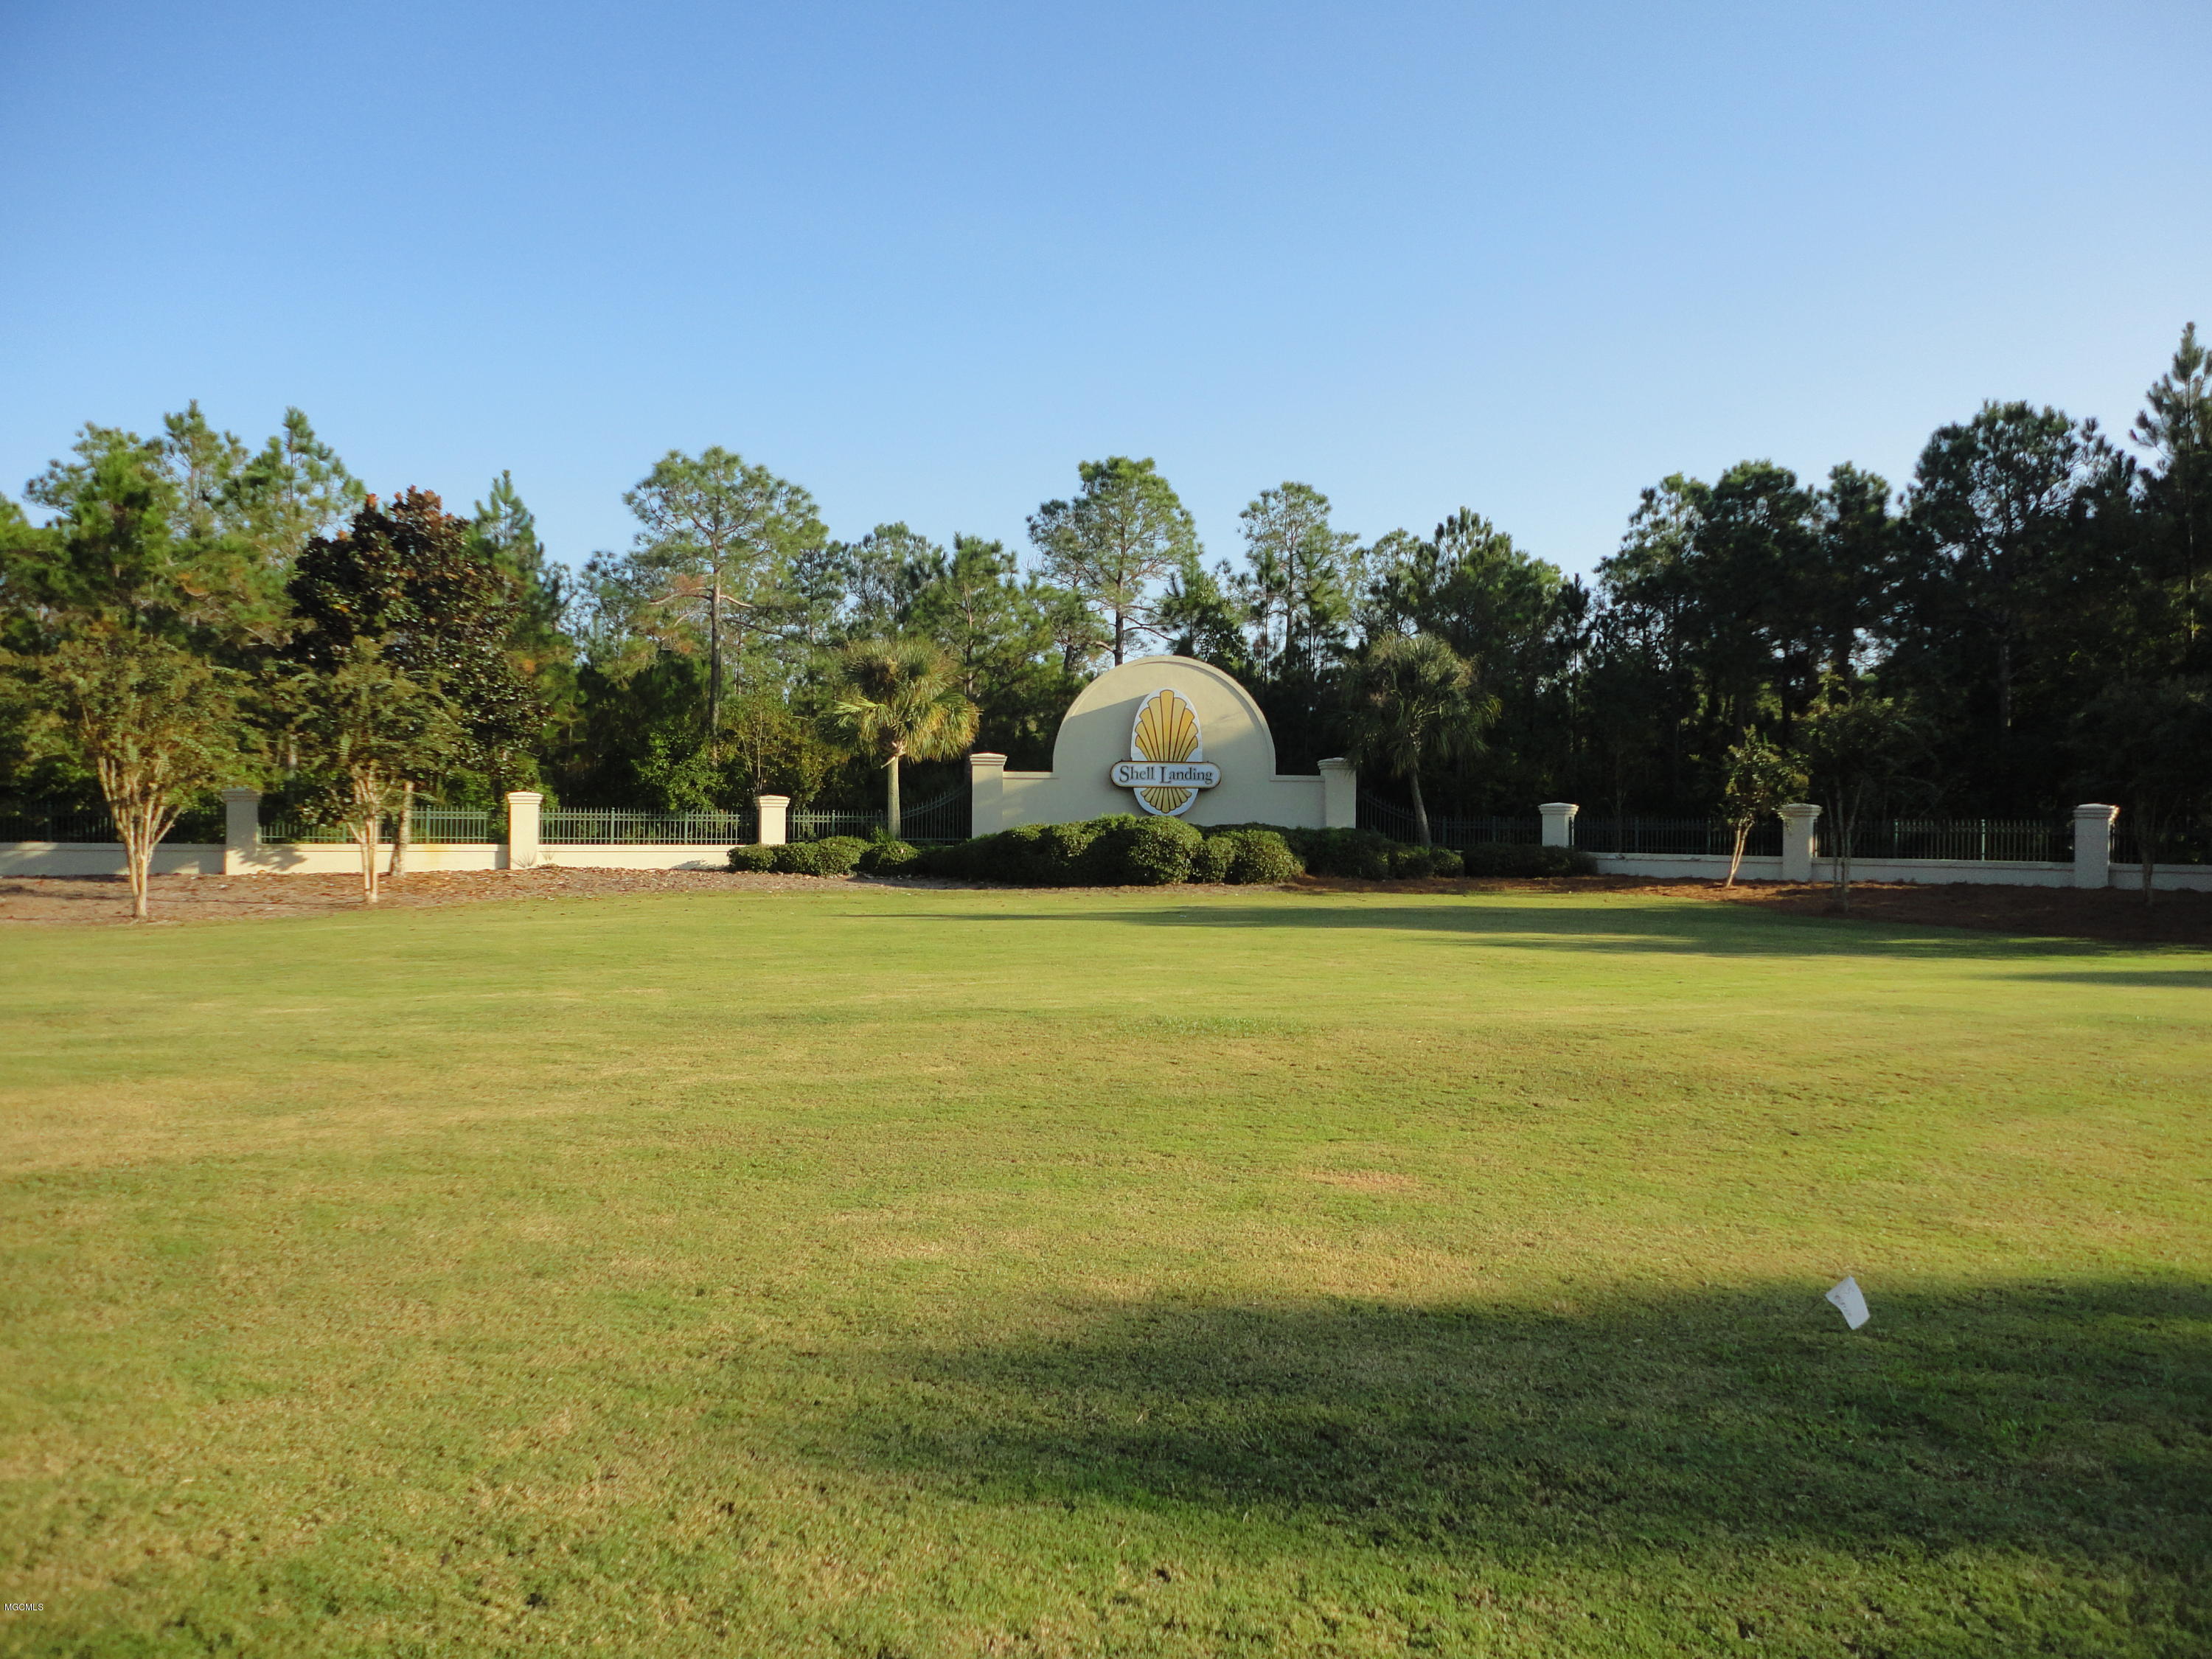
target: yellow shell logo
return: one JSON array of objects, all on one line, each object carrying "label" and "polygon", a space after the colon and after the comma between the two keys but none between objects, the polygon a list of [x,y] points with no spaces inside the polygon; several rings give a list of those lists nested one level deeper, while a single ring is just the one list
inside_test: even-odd
[{"label": "yellow shell logo", "polygon": [[[1190,703],[1173,690],[1163,689],[1153,693],[1141,706],[1133,725],[1131,753],[1133,761],[1158,763],[1201,762],[1202,748],[1199,720]],[[1184,812],[1196,798],[1197,789],[1188,787],[1144,787],[1134,791],[1145,808],[1158,815],[1177,815]]]}]

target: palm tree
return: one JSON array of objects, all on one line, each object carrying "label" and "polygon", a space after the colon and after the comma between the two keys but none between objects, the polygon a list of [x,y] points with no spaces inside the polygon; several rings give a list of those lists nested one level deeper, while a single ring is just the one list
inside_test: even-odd
[{"label": "palm tree", "polygon": [[887,775],[887,829],[894,838],[901,835],[900,769],[902,761],[949,758],[959,754],[976,733],[979,708],[960,689],[957,664],[936,644],[924,640],[860,641],[847,646],[836,656],[831,684],[831,725],[884,764]]},{"label": "palm tree", "polygon": [[1354,760],[1378,763],[1408,781],[1418,838],[1424,847],[1432,844],[1420,779],[1423,763],[1480,750],[1482,732],[1499,712],[1497,698],[1474,690],[1473,665],[1434,635],[1392,635],[1376,640],[1352,667],[1349,683]]}]

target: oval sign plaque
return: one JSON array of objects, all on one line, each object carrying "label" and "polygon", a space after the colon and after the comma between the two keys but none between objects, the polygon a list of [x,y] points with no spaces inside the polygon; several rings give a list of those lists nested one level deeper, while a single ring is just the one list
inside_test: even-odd
[{"label": "oval sign plaque", "polygon": [[1214,787],[1220,781],[1219,767],[1204,762],[1200,721],[1190,703],[1173,690],[1164,688],[1151,694],[1140,706],[1133,724],[1130,760],[1115,763],[1109,774],[1114,786],[1131,788],[1145,811],[1164,817],[1187,812],[1200,790]]}]

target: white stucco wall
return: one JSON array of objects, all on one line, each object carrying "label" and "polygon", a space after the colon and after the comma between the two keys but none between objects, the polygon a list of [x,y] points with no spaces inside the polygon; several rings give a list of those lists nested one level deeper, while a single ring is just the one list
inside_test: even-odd
[{"label": "white stucco wall", "polygon": [[1183,817],[1195,823],[1261,823],[1319,829],[1328,823],[1322,776],[1279,775],[1272,735],[1256,702],[1231,676],[1209,665],[1176,655],[1138,659],[1097,676],[1074,700],[1058,730],[1051,772],[1005,772],[994,802],[979,787],[973,830],[977,836],[1026,823],[1068,822],[1140,811],[1132,790],[1112,786],[1107,774],[1115,763],[1129,759],[1132,728],[1140,706],[1153,691],[1170,688],[1188,701],[1199,719],[1202,758],[1221,769],[1221,782],[1201,793]]},{"label": "white stucco wall", "polygon": [[[1935,884],[1954,883],[2069,888],[2075,886],[2074,865],[2052,861],[1985,861],[1948,860],[1878,860],[1855,858],[1850,866],[1855,881]],[[1726,876],[1729,860],[1723,855],[1686,855],[1594,854],[1599,873],[1655,879],[1722,879]],[[2160,890],[2212,890],[2212,866],[2163,865],[2156,867],[2154,884]],[[1746,857],[1738,879],[1772,882],[1784,879],[1781,858]],[[2140,866],[2113,865],[2109,886],[2141,891]],[[1812,880],[1825,884],[1833,880],[1834,860],[1821,857],[1812,861]]]},{"label": "white stucco wall", "polygon": [[[0,842],[0,875],[33,876],[123,876],[127,872],[122,847],[116,843],[26,842]],[[164,843],[156,848],[151,863],[154,873],[217,875],[223,873],[225,849],[221,844]]]},{"label": "white stucco wall", "polygon": [[627,845],[623,846],[544,843],[540,848],[539,866],[633,870],[726,869],[731,843],[704,844]]}]

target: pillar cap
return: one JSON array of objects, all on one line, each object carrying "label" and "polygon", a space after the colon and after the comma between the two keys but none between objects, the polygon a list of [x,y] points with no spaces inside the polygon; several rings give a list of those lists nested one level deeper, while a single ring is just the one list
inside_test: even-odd
[{"label": "pillar cap", "polygon": [[996,761],[1003,763],[1007,758],[1006,755],[994,751],[971,751],[967,757],[970,763]]},{"label": "pillar cap", "polygon": [[1817,803],[1786,803],[1778,808],[1779,814],[1784,817],[1797,818],[1816,817],[1821,814],[1823,809]]},{"label": "pillar cap", "polygon": [[1571,815],[1578,813],[1579,804],[1572,802],[1552,802],[1540,804],[1539,807],[1540,814],[1565,814]]},{"label": "pillar cap", "polygon": [[2077,817],[2094,817],[2116,818],[2120,810],[2118,806],[2102,803],[2082,803],[2073,807],[2073,815]]},{"label": "pillar cap", "polygon": [[543,792],[522,791],[511,791],[507,793],[504,798],[509,804],[532,803],[542,803],[544,798]]},{"label": "pillar cap", "polygon": [[260,790],[242,787],[233,787],[220,791],[220,798],[227,802],[252,800],[258,801],[261,796]]},{"label": "pillar cap", "polygon": [[756,797],[757,805],[788,806],[791,799],[788,795],[763,793]]}]

